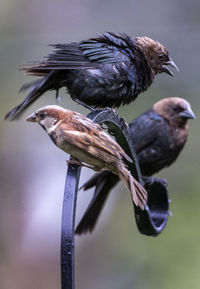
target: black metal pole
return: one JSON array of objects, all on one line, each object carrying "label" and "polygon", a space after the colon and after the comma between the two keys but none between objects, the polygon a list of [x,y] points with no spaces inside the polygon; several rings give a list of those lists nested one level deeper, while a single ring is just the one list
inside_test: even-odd
[{"label": "black metal pole", "polygon": [[74,228],[75,220],[76,204],[78,187],[81,167],[76,165],[69,165],[67,171],[65,186],[63,202],[62,216],[61,239],[61,289],[75,289],[74,270]]}]

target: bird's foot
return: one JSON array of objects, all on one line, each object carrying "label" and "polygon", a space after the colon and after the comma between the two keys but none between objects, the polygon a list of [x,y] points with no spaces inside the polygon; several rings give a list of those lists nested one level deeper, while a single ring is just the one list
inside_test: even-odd
[{"label": "bird's foot", "polygon": [[149,177],[143,176],[143,179],[145,183],[150,185],[154,183],[157,183],[163,185],[165,187],[167,187],[168,183],[167,184],[167,180],[154,177]]},{"label": "bird's foot", "polygon": [[66,162],[68,166],[71,165],[77,165],[82,166],[82,164],[79,160],[75,159],[68,159],[70,160],[66,160]]},{"label": "bird's foot", "polygon": [[125,119],[122,117],[120,117],[120,122],[122,126],[122,129],[124,129],[128,130],[129,126]]},{"label": "bird's foot", "polygon": [[90,168],[88,169],[93,169],[95,171],[99,171],[100,169],[96,167],[89,165],[86,164],[81,162],[77,159],[73,158],[73,159],[66,160],[67,165],[77,165],[83,167]]},{"label": "bird's foot", "polygon": [[108,107],[103,107],[105,108],[98,108],[95,110],[101,111],[105,111],[106,110],[115,114],[116,114],[116,110],[112,108]]}]

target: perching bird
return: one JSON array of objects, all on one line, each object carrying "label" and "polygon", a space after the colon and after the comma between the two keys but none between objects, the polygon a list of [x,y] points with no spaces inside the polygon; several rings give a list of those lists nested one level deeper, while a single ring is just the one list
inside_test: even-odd
[{"label": "perching bird", "polygon": [[147,193],[143,187],[134,179],[127,167],[125,161],[132,162],[131,158],[123,150],[101,127],[82,114],[56,106],[51,105],[39,109],[28,117],[27,121],[39,123],[46,131],[54,143],[61,149],[72,156],[76,159],[72,162],[89,167],[97,171],[104,169],[110,170],[114,174],[118,175],[124,184],[130,191],[135,205],[140,207],[143,210],[146,204],[147,198]]},{"label": "perching bird", "polygon": [[[188,102],[181,98],[176,97],[163,99],[154,104],[152,108],[129,123],[129,130],[133,140],[141,171],[143,176],[151,176],[162,169],[171,165],[177,158],[186,142],[188,134],[188,119],[193,119],[195,116]],[[118,181],[118,177],[107,171],[103,171],[102,173],[95,174],[92,178],[83,185],[84,191],[95,186],[95,193],[88,207],[76,229],[76,233],[79,234],[90,232],[94,229],[99,216],[111,189],[115,186]]]},{"label": "perching bird", "polygon": [[171,66],[178,70],[178,68],[169,56],[169,52],[162,44],[147,37],[140,37],[132,38],[125,34],[118,34],[107,32],[96,38],[92,38],[76,43],[53,45],[54,51],[47,56],[43,61],[35,63],[31,66],[24,68],[25,72],[29,75],[40,76],[41,78],[33,82],[23,85],[21,91],[30,90],[24,101],[6,114],[5,119],[12,118],[19,114],[34,101],[48,90],[54,90],[58,92],[61,87],[66,87],[73,100],[79,101],[78,102],[95,108],[110,107],[117,107],[134,101],[138,94],[146,90],[152,83],[156,74],[164,72],[172,76],[174,75],[168,67]]}]

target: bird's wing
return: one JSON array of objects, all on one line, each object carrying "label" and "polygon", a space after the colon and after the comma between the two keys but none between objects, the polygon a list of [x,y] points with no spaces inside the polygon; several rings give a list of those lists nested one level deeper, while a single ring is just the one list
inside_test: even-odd
[{"label": "bird's wing", "polygon": [[80,42],[79,47],[83,52],[83,53],[91,62],[106,63],[112,63],[124,61],[130,61],[130,58],[134,58],[134,47],[133,42],[131,38],[125,34],[117,34],[109,32],[107,32],[96,38],[92,38],[86,41],[84,41]]},{"label": "bird's wing", "polygon": [[98,124],[96,124],[86,117],[81,116],[81,119],[78,114],[74,114],[70,122],[66,120],[60,124],[60,129],[65,133],[65,137],[66,141],[84,150],[90,154],[94,156],[103,160],[108,163],[113,163],[119,160],[123,157],[130,162],[132,162],[131,158],[127,155],[121,147],[105,132],[102,129]]},{"label": "bird's wing", "polygon": [[[78,123],[77,120],[74,126],[72,119],[71,123],[67,122],[69,124],[68,128],[63,122],[61,125],[65,126],[60,128],[64,134],[65,140],[69,143],[83,150],[99,160],[102,160],[105,165],[99,164],[99,170],[100,169],[107,168],[119,176],[119,177],[131,193],[134,204],[139,207],[143,210],[146,204],[147,198],[147,192],[131,174],[131,173],[127,168],[125,164],[121,158],[126,156],[125,152],[121,148],[117,143],[100,128],[97,124],[93,125],[87,126],[86,125],[90,119],[86,120],[86,124],[82,118]],[[91,165],[98,166],[94,161]],[[86,161],[83,159],[79,159],[81,161]]]},{"label": "bird's wing", "polygon": [[97,65],[93,63],[92,65],[89,60],[89,59],[86,58],[83,53],[79,47],[79,44],[74,42],[75,43],[64,44],[60,44],[50,45],[55,49],[47,56],[46,56],[44,60],[37,62],[32,63],[31,65],[26,67],[22,68],[24,70],[29,74],[33,75],[37,74],[38,76],[41,75],[45,75],[49,70],[53,70],[80,69],[84,69],[97,67]]},{"label": "bird's wing", "polygon": [[164,119],[159,115],[151,110],[150,110],[145,113],[141,115],[134,120],[129,123],[129,131],[131,135],[131,137],[133,141],[136,153],[139,153],[144,150],[151,145],[152,145],[157,138],[159,133],[159,131],[163,129]]},{"label": "bird's wing", "polygon": [[134,58],[134,49],[133,40],[128,36],[124,34],[116,34],[109,32],[107,32],[96,38],[91,38],[88,40],[82,41],[78,43],[62,44],[51,45],[56,49],[47,56],[45,60],[34,64],[24,69],[27,73],[41,75],[46,74],[47,70],[85,69],[89,69],[96,68],[102,63],[115,63],[125,61],[123,62],[129,61]]}]

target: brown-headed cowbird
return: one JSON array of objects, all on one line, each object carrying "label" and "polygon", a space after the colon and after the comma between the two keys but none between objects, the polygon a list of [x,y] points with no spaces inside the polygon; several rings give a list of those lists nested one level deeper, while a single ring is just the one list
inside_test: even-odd
[{"label": "brown-headed cowbird", "polygon": [[24,101],[6,114],[5,119],[13,118],[21,112],[45,92],[49,90],[54,90],[58,91],[61,87],[66,87],[73,100],[77,100],[80,103],[95,107],[118,107],[121,105],[128,104],[136,98],[138,94],[146,90],[152,83],[156,74],[164,72],[173,75],[168,66],[171,66],[178,70],[178,68],[169,56],[167,49],[160,43],[147,37],[140,37],[132,38],[125,34],[118,34],[107,32],[98,37],[76,43],[53,45],[55,49],[52,53],[47,56],[45,60],[24,69],[27,74],[42,77],[34,82],[23,85],[21,91],[29,89],[30,91]]},{"label": "brown-headed cowbird", "polygon": [[[129,123],[129,130],[133,140],[142,175],[145,176],[151,176],[162,169],[171,165],[177,158],[186,142],[188,134],[188,119],[193,119],[195,116],[191,109],[190,104],[182,98],[175,97],[163,99],[154,104],[152,108]],[[118,181],[117,176],[112,175],[112,173],[104,170],[103,172],[96,174],[88,181],[83,186],[84,190],[95,187],[95,193],[88,207],[76,229],[76,234],[91,232],[95,226],[102,209],[111,189],[115,186]]]},{"label": "brown-headed cowbird", "polygon": [[130,158],[112,137],[107,134],[100,126],[82,114],[56,106],[51,105],[39,109],[28,117],[27,121],[39,123],[45,130],[55,144],[57,146],[64,151],[72,155],[75,159],[73,163],[86,166],[98,171],[106,169],[117,175],[122,181],[126,187],[130,190],[133,202],[143,210],[146,204],[147,196],[147,192],[133,177],[125,164],[125,160],[132,162]]}]

